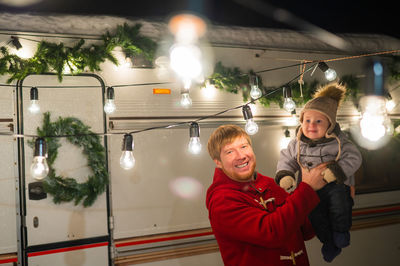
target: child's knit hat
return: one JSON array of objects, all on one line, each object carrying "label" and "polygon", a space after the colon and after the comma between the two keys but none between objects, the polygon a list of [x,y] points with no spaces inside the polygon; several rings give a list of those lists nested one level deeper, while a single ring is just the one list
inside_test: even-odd
[{"label": "child's knit hat", "polygon": [[330,125],[327,130],[326,135],[327,137],[331,134],[334,129],[336,125],[336,118],[337,110],[339,106],[345,97],[346,89],[344,86],[336,82],[332,82],[318,89],[313,96],[313,99],[307,102],[300,114],[300,122],[303,122],[304,112],[308,110],[313,110],[319,112],[327,117],[330,123]]}]

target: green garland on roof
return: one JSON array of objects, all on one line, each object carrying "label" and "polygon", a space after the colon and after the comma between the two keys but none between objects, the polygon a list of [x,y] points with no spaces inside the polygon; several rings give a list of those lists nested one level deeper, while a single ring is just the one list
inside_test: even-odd
[{"label": "green garland on roof", "polygon": [[[250,70],[248,74],[244,74],[238,67],[231,68],[223,66],[221,62],[218,62],[214,69],[214,73],[208,78],[217,88],[228,92],[237,94],[241,92],[244,102],[248,102],[250,98],[249,74],[254,74],[254,71]],[[291,83],[287,86],[292,89],[292,98],[295,102],[297,106],[301,106],[311,99],[316,90],[321,84],[316,80],[309,82],[304,82],[300,91],[300,84],[296,82]],[[360,93],[359,84],[359,79],[352,75],[346,75],[341,78],[340,82],[346,85],[347,89],[347,93],[346,97],[350,98],[355,104],[357,101]],[[283,96],[282,91],[278,91],[275,93],[271,94],[267,97],[260,98],[258,101],[262,106],[269,107],[273,102],[283,108]],[[262,82],[262,78],[257,75],[259,88],[265,94],[275,89],[274,87],[265,87]]]},{"label": "green garland on roof", "polygon": [[[237,67],[230,68],[222,65],[219,61],[215,66],[213,74],[208,78],[217,88],[228,92],[237,94],[241,92],[244,102],[248,102],[250,98],[249,74],[255,74],[254,70],[250,70],[249,73],[245,73]],[[292,90],[292,98],[295,102],[297,106],[301,106],[311,99],[316,90],[322,85],[319,81],[314,80],[310,82],[304,82],[301,91],[299,82],[293,82],[288,85]],[[360,79],[353,75],[345,75],[340,78],[339,82],[344,84],[347,89],[346,98],[352,101],[357,108],[358,106],[358,100],[362,93],[360,86]],[[391,56],[389,59],[388,68],[389,82],[395,82],[400,81],[400,56]],[[271,94],[267,97],[260,98],[258,101],[262,106],[269,107],[273,102],[283,108],[283,95],[281,91]],[[263,87],[262,78],[257,75],[259,87],[264,94],[275,89],[274,87]]]},{"label": "green garland on roof", "polygon": [[157,45],[153,40],[140,34],[141,23],[130,26],[126,24],[117,26],[114,34],[108,32],[102,36],[102,44],[95,44],[85,47],[85,40],[81,39],[72,47],[65,46],[64,43],[54,43],[42,41],[38,44],[36,52],[32,58],[23,59],[14,54],[10,54],[6,46],[0,47],[0,75],[11,75],[7,83],[25,78],[28,74],[40,74],[52,71],[56,72],[60,83],[62,80],[64,71],[67,65],[73,74],[77,74],[87,70],[92,72],[96,71],[100,71],[100,64],[108,60],[118,66],[118,61],[112,53],[113,49],[118,46],[122,48],[123,52],[130,57],[142,56],[151,62],[154,58]]}]

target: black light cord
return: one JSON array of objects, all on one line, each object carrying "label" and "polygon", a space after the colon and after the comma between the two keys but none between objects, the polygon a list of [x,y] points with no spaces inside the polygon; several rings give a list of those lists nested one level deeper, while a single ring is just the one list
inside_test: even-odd
[{"label": "black light cord", "polygon": [[[42,136],[40,137],[47,138],[62,138],[76,136],[76,137],[92,135],[102,136],[119,135],[132,134],[136,134],[148,131],[159,129],[167,129],[189,124],[189,125],[194,122],[197,122],[218,116],[225,113],[242,108],[247,105],[255,102],[262,98],[267,97],[272,94],[276,92],[289,85],[293,81],[299,78],[300,76],[314,68],[316,64],[303,71],[305,72],[297,75],[289,81],[282,85],[272,90],[262,94],[259,98],[253,99],[246,103],[241,105],[226,109],[211,115],[204,116],[194,120],[180,122],[161,126],[157,126],[143,129],[139,130],[135,130],[128,133],[98,133],[84,134],[66,135],[62,135]],[[38,135],[16,134],[8,134],[0,133],[0,135],[4,135],[18,137],[30,137],[34,138],[39,137]],[[150,83],[153,84],[161,84],[159,83]],[[123,86],[129,86],[127,85],[120,85]]]}]

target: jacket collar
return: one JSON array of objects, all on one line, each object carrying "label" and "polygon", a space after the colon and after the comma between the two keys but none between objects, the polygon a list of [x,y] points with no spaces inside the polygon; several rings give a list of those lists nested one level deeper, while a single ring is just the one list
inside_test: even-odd
[{"label": "jacket collar", "polygon": [[241,191],[253,191],[257,193],[264,193],[268,188],[271,184],[271,182],[276,182],[272,178],[268,178],[256,172],[255,173],[256,179],[246,182],[240,182],[233,180],[226,175],[221,168],[215,168],[214,176],[212,185],[208,188],[207,193],[206,201],[207,207],[212,194],[217,190],[222,189],[229,189]]}]

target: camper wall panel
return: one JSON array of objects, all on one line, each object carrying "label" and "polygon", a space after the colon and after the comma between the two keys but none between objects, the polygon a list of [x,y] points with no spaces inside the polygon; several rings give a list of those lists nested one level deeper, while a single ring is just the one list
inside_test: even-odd
[{"label": "camper wall panel", "polygon": [[121,149],[122,136],[113,136],[110,142],[110,166],[112,177],[113,210],[115,219],[114,237],[118,239],[128,237],[209,227],[207,212],[204,204],[205,200],[205,191],[210,183],[213,170],[213,163],[208,157],[205,144],[211,128],[201,128],[201,139],[203,146],[201,153],[196,155],[188,154],[187,147],[189,139],[189,129],[185,127],[165,130],[156,130],[147,132],[143,134],[134,134],[133,138],[135,143],[134,154],[136,162],[135,167],[130,170],[125,170],[120,167],[119,160]]}]

